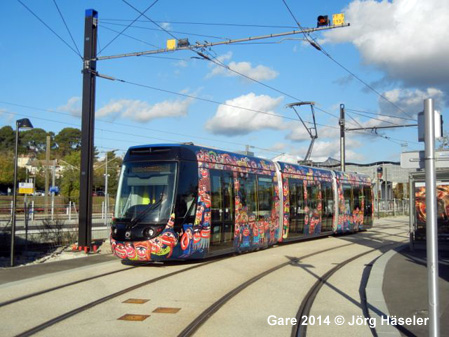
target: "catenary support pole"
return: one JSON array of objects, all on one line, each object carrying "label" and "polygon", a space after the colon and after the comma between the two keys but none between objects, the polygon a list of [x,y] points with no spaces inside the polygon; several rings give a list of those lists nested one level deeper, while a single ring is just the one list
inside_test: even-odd
[{"label": "catenary support pole", "polygon": [[436,192],[435,150],[435,115],[432,99],[424,99],[425,130],[425,177],[426,183],[426,232],[427,254],[428,288],[429,314],[429,336],[436,337],[440,336],[439,329],[439,313],[438,268],[438,244],[437,221]]},{"label": "catenary support pole", "polygon": [[340,128],[340,155],[341,171],[345,172],[345,109],[344,111],[345,105],[341,103],[340,108],[340,118],[339,122]]},{"label": "catenary support pole", "polygon": [[86,10],[85,25],[83,69],[83,85],[82,114],[81,157],[80,180],[79,223],[79,236],[78,245],[84,247],[90,246],[91,240],[92,216],[92,197],[93,175],[94,145],[94,121],[95,111],[96,61],[92,60],[96,58],[98,12],[92,9]]}]

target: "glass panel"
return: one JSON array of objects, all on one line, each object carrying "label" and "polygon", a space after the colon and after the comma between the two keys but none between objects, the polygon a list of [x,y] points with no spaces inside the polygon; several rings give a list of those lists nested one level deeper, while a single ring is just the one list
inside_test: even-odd
[{"label": "glass panel", "polygon": [[234,221],[234,207],[235,209],[234,195],[233,178],[232,173],[226,172],[222,172],[224,173],[223,180],[223,187],[222,191],[223,197],[223,208],[224,206],[223,212],[224,216],[223,220],[226,221]]},{"label": "glass panel", "polygon": [[372,202],[373,204],[372,195],[372,190],[370,187],[366,186],[364,188],[364,224],[367,226],[371,226],[373,221],[372,216]]},{"label": "glass panel", "polygon": [[158,223],[167,221],[172,210],[177,163],[157,162],[128,162],[123,165],[118,190],[118,197],[116,202],[115,217],[119,219],[126,219],[138,222],[143,222]]},{"label": "glass panel", "polygon": [[331,231],[332,229],[334,210],[334,203],[332,189],[332,182],[322,182],[321,189],[322,187],[322,232]]},{"label": "glass panel", "polygon": [[219,248],[218,246],[223,247],[223,244],[228,243],[232,243],[233,235],[234,208],[235,208],[233,185],[233,177],[232,172],[214,170],[210,170],[211,184],[211,223],[212,227],[211,246],[212,249]]},{"label": "glass panel", "polygon": [[302,180],[294,179],[289,179],[290,201],[290,221],[289,236],[295,236],[302,235],[304,231],[305,205],[304,196],[304,188]]},{"label": "glass panel", "polygon": [[254,175],[249,175],[246,177],[240,177],[241,182],[240,183],[240,187],[239,192],[240,198],[243,208],[246,208],[247,214],[255,214],[257,210],[256,197],[256,183]]},{"label": "glass panel", "polygon": [[222,209],[223,199],[222,190],[221,173],[220,171],[210,170],[211,180],[211,221],[222,221],[223,219]]},{"label": "glass panel", "polygon": [[197,163],[191,162],[180,162],[179,177],[179,182],[177,188],[176,205],[175,212],[176,216],[175,223],[175,228],[179,231],[183,223],[194,223],[195,210],[198,192],[198,167]]},{"label": "glass panel", "polygon": [[354,187],[353,190],[353,197],[354,203],[353,210],[361,210],[361,206],[362,198],[363,198],[362,191],[360,188],[361,187]]},{"label": "glass panel", "polygon": [[273,192],[274,190],[273,185],[273,181],[271,177],[258,177],[258,201],[259,219],[264,219],[262,218],[270,217],[273,204]]},{"label": "glass panel", "polygon": [[345,205],[345,213],[343,214],[352,214],[353,206],[352,188],[351,185],[347,184],[343,184],[343,193]]}]

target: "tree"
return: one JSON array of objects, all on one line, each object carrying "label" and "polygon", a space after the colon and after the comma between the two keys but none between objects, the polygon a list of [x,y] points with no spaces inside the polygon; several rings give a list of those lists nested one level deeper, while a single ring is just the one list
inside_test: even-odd
[{"label": "tree", "polygon": [[0,152],[14,151],[15,141],[15,136],[13,128],[10,126],[5,126],[1,128],[0,129]]},{"label": "tree", "polygon": [[40,128],[33,128],[33,129],[21,132],[20,138],[20,142],[19,153],[28,153],[31,151],[37,154],[46,152],[46,148],[47,134],[53,139],[55,134],[52,132],[47,133],[46,131]]},{"label": "tree", "polygon": [[67,197],[71,200],[75,200],[78,201],[80,188],[80,172],[79,170],[81,158],[81,151],[74,151],[64,157],[63,162],[66,167],[63,173],[63,178],[61,179],[60,190],[61,194]]},{"label": "tree", "polygon": [[13,183],[14,160],[14,157],[12,152],[8,152],[5,154],[0,156],[0,188],[3,190],[5,186],[9,187],[12,187]]},{"label": "tree", "polygon": [[74,128],[64,128],[56,135],[54,139],[57,144],[58,154],[63,157],[69,154],[73,151],[78,151],[81,147],[81,130]]}]

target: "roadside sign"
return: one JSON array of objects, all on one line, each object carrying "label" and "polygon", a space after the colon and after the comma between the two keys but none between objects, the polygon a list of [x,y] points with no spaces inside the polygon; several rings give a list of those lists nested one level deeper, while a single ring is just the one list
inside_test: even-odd
[{"label": "roadside sign", "polygon": [[[401,153],[401,168],[412,169],[425,169],[425,155],[424,151],[414,151],[412,152],[405,152]],[[445,150],[440,151],[435,151],[435,160],[436,168],[449,168],[449,151]]]},{"label": "roadside sign", "polygon": [[18,192],[20,194],[33,194],[34,192],[34,188],[33,183],[19,183],[19,187]]},{"label": "roadside sign", "polygon": [[51,194],[52,193],[57,193],[55,194],[59,193],[59,187],[57,186],[51,186],[49,190]]}]

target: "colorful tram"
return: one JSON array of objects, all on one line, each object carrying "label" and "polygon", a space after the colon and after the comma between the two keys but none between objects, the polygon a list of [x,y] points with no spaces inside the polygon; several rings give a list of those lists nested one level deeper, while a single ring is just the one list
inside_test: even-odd
[{"label": "colorful tram", "polygon": [[221,254],[259,250],[278,243],[333,234],[355,232],[370,228],[373,222],[373,196],[369,177],[352,173],[333,171],[262,159],[234,153],[187,144],[173,145],[150,145],[131,147],[125,156],[120,178],[113,221],[111,228],[111,243],[114,254],[120,258],[135,261],[155,261],[195,259]]}]

